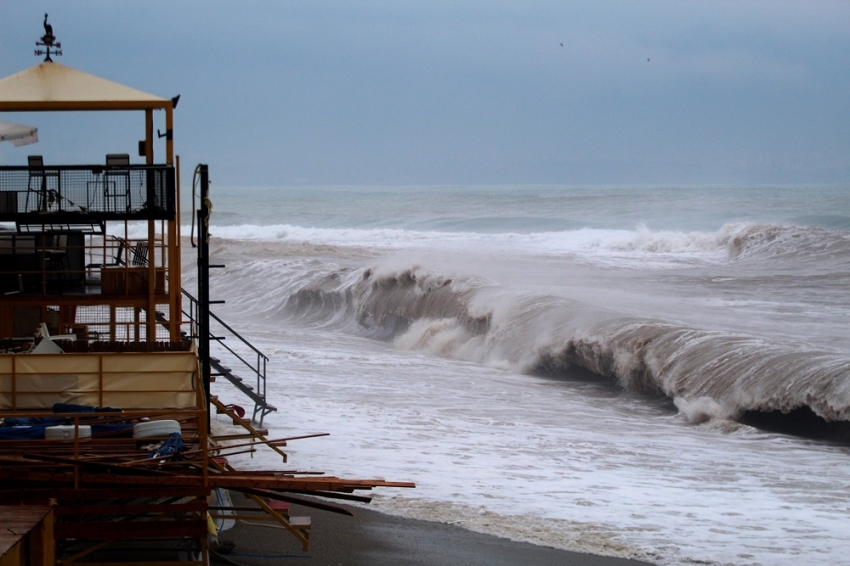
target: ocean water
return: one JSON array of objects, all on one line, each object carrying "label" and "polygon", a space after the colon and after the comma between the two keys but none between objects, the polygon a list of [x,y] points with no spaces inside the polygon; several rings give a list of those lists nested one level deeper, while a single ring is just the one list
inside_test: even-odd
[{"label": "ocean water", "polygon": [[[272,438],[326,431],[332,436],[289,443],[290,463],[301,470],[322,470],[334,475],[416,481],[416,490],[378,489],[371,507],[385,512],[457,524],[471,529],[560,548],[642,559],[659,564],[850,564],[850,428],[850,345],[846,339],[850,313],[850,199],[847,187],[556,187],[552,186],[442,187],[213,187],[213,260],[228,266],[213,273],[213,296],[228,301],[214,310],[269,355],[269,399],[280,410],[265,419]],[[270,452],[240,459],[242,467],[280,467]],[[223,399],[245,403],[226,383],[214,384]]]}]

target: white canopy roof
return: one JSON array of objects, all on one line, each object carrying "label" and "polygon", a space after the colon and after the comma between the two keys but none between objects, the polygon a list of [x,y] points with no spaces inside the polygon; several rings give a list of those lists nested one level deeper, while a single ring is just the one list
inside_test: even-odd
[{"label": "white canopy roof", "polygon": [[43,63],[4,78],[0,79],[0,111],[63,110],[124,110],[172,108],[171,100],[163,98],[92,75],[55,62],[43,62]]},{"label": "white canopy roof", "polygon": [[22,146],[38,142],[37,128],[33,127],[0,120],[0,142],[4,141],[8,141],[17,146]]}]

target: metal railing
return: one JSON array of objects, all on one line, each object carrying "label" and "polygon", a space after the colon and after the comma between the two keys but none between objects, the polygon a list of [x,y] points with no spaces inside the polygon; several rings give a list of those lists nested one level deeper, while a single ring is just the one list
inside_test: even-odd
[{"label": "metal railing", "polygon": [[[255,395],[265,403],[266,397],[266,375],[269,358],[214,313],[209,312],[209,316],[230,334],[226,336],[215,336],[211,330],[209,337],[242,363],[256,380]],[[183,288],[183,295],[188,298],[189,307],[188,312],[184,306],[183,312],[190,322],[192,337],[197,336],[197,324],[198,300]],[[243,356],[228,345],[224,339],[231,336],[236,339],[249,349],[256,358],[254,362],[246,360]]]},{"label": "metal railing", "polygon": [[117,166],[95,165],[73,165],[36,167],[22,166],[0,166],[0,221],[30,222],[35,220],[54,222],[61,218],[64,222],[131,219],[173,219],[176,211],[176,182],[174,166],[168,165],[127,165]]}]

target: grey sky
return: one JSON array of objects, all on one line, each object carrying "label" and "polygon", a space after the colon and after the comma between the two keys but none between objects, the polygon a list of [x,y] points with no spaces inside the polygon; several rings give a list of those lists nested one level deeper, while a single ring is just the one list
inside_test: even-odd
[{"label": "grey sky", "polygon": [[[18,2],[0,4],[0,75],[5,76],[40,62],[32,53],[46,11],[65,52],[58,62],[162,96],[183,95],[176,113],[176,146],[186,168],[207,161],[218,184],[237,185],[336,184],[671,183],[844,183],[850,173],[850,1],[608,1],[312,1],[168,2],[151,0]],[[27,148],[0,147],[0,163],[24,163],[27,153],[42,153],[50,163],[100,162],[104,153],[133,150],[142,133],[143,115],[9,115],[2,118],[39,126],[41,144]]]}]

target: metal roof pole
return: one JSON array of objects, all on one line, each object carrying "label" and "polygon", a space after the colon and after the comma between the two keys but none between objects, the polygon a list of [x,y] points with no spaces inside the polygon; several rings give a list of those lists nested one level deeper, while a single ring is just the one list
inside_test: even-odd
[{"label": "metal roof pole", "polygon": [[145,112],[146,125],[145,134],[145,152],[146,162],[149,166],[154,163],[153,124],[153,109],[146,109]]},{"label": "metal roof pole", "polygon": [[[170,276],[169,281],[170,309],[169,318],[170,340],[174,342],[180,341],[180,322],[182,318],[182,275],[180,245],[178,234],[178,228],[180,220],[179,211],[179,179],[176,179],[175,210],[174,219],[167,222],[167,241],[168,249],[172,252],[167,259]],[[173,115],[175,102],[172,100],[170,105],[165,108],[166,116],[166,162],[171,165],[175,165],[173,142]],[[179,171],[175,171],[175,175],[179,175]]]},{"label": "metal roof pole", "polygon": [[166,116],[166,163],[170,164],[174,164],[173,134],[173,118],[174,104],[173,102],[165,108]]},{"label": "metal roof pole", "polygon": [[[197,329],[198,339],[198,352],[201,365],[203,383],[208,405],[210,401],[210,379],[211,375],[210,350],[209,272],[209,218],[211,212],[208,205],[209,201],[209,189],[208,168],[207,164],[200,164],[200,201],[197,213],[198,229],[197,263],[198,281]],[[208,419],[207,426],[210,426],[208,410]]]}]

